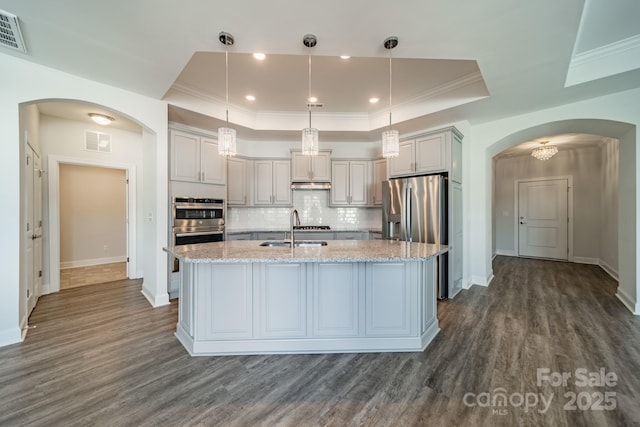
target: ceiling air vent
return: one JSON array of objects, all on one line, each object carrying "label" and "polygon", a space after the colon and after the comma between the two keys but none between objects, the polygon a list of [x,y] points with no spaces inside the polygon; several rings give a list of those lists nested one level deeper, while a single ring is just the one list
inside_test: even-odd
[{"label": "ceiling air vent", "polygon": [[85,149],[91,151],[105,152],[110,153],[111,151],[111,135],[99,132],[86,130],[85,133]]},{"label": "ceiling air vent", "polygon": [[26,53],[26,49],[19,25],[19,21],[17,16],[2,10],[0,10],[0,46],[6,47]]},{"label": "ceiling air vent", "polygon": [[322,103],[307,103],[307,108],[311,109],[314,108],[323,108],[324,106],[324,104]]}]

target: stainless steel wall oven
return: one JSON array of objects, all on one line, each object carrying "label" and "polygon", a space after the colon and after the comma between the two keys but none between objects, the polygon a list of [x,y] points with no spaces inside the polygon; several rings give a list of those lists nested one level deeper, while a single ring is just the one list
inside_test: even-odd
[{"label": "stainless steel wall oven", "polygon": [[[222,241],[224,240],[225,212],[225,201],[222,199],[183,197],[174,197],[172,204],[172,216],[173,220],[172,237],[173,246],[205,243]],[[178,260],[174,258],[173,267],[173,272],[178,272],[179,266]]]}]

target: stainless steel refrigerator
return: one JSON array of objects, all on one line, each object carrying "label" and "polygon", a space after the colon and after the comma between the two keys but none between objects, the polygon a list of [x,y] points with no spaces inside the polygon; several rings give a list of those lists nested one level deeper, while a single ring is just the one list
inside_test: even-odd
[{"label": "stainless steel refrigerator", "polygon": [[[429,175],[423,176],[391,179],[382,183],[383,210],[382,215],[382,229],[383,239],[390,239],[437,244],[447,244],[448,229],[447,224],[447,177],[442,175]],[[448,299],[448,258],[447,253],[439,256],[437,261],[438,287],[437,293],[438,299]]]}]

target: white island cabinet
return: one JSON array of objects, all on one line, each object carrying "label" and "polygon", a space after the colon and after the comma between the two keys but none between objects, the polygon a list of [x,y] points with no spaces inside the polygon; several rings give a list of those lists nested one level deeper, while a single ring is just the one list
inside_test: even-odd
[{"label": "white island cabinet", "polygon": [[191,355],[207,355],[411,351],[422,351],[439,331],[436,315],[435,257],[447,250],[446,246],[392,241],[331,241],[324,247],[271,248],[259,246],[260,241],[230,241],[184,247],[166,248],[181,261],[182,280],[180,287],[179,317],[176,335]]}]

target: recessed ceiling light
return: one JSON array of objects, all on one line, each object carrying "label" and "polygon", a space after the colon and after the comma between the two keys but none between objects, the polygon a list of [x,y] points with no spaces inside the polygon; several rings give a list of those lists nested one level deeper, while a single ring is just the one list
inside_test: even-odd
[{"label": "recessed ceiling light", "polygon": [[340,57],[341,59],[345,59],[345,60],[350,58],[350,56],[348,55],[341,55]]},{"label": "recessed ceiling light", "polygon": [[314,96],[308,98],[308,102],[314,103],[318,101],[318,98],[316,97],[312,97]]},{"label": "recessed ceiling light", "polygon": [[255,99],[255,96],[251,95],[246,95],[245,98],[250,101],[255,101],[256,97]]},{"label": "recessed ceiling light", "polygon": [[377,103],[378,101],[379,103],[379,98],[375,97],[373,97],[369,99],[369,102],[373,104]]},{"label": "recessed ceiling light", "polygon": [[89,117],[96,123],[102,125],[108,125],[115,120],[114,118],[103,114],[93,113],[88,113]]},{"label": "recessed ceiling light", "polygon": [[267,56],[263,53],[254,53],[253,56],[255,59],[260,60],[264,60],[266,57]]}]

